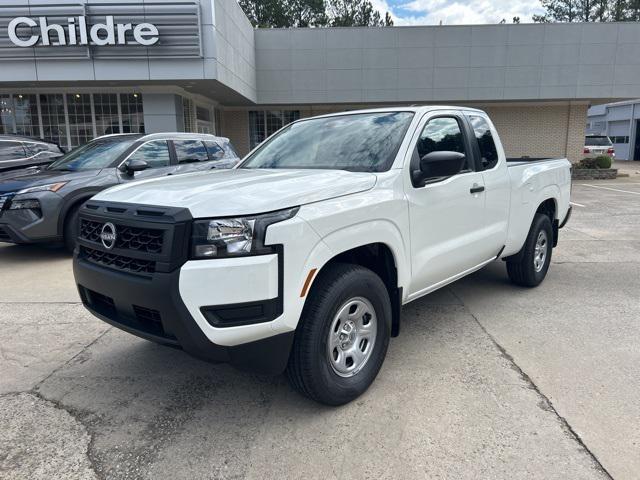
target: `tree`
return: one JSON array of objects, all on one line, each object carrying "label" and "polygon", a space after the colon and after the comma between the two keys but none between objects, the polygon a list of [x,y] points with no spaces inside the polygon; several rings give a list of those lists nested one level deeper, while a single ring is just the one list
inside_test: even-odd
[{"label": "tree", "polygon": [[640,20],[640,0],[541,0],[541,3],[546,12],[542,15],[534,15],[532,19],[536,22],[594,22],[617,21],[636,21]]},{"label": "tree", "polygon": [[384,18],[373,6],[370,0],[237,0],[254,27],[277,28],[300,27],[347,26],[390,26],[394,24],[390,13],[386,12]]},{"label": "tree", "polygon": [[327,11],[330,19],[329,24],[334,27],[353,26],[389,26],[393,25],[393,21],[387,11],[384,20],[381,16],[379,11],[375,10],[373,6],[369,0],[327,0]]},{"label": "tree", "polygon": [[285,1],[275,0],[238,0],[241,7],[254,27],[278,28],[323,26],[327,24],[326,7],[324,0],[289,0]]}]

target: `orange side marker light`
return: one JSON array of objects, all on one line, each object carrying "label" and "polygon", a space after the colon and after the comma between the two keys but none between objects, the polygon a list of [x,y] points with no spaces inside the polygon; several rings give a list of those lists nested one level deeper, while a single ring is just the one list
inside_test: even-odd
[{"label": "orange side marker light", "polygon": [[300,297],[305,297],[308,292],[308,290],[313,279],[317,271],[317,268],[314,268],[309,271],[301,292]]}]

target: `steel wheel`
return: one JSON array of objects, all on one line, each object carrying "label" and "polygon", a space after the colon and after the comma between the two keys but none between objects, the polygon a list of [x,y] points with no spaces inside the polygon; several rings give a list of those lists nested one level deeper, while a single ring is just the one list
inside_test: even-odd
[{"label": "steel wheel", "polygon": [[546,232],[543,230],[541,230],[538,235],[534,249],[534,256],[533,260],[534,264],[534,268],[536,272],[539,272],[543,269],[547,255],[548,247],[548,240]]},{"label": "steel wheel", "polygon": [[331,324],[328,337],[327,352],[329,363],[336,374],[342,377],[351,377],[357,374],[365,365],[370,358],[374,348],[377,331],[377,318],[375,310],[370,301],[362,297],[356,297],[350,299],[340,307]]}]

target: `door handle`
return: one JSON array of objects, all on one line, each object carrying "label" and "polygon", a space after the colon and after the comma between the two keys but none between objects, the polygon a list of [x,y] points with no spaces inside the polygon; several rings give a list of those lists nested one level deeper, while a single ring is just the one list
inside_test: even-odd
[{"label": "door handle", "polygon": [[486,187],[475,184],[471,187],[470,192],[472,194],[479,193],[484,191]]}]

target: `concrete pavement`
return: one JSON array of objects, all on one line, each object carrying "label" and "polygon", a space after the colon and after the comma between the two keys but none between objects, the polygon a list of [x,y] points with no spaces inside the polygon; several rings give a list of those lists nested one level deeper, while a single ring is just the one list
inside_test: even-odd
[{"label": "concrete pavement", "polygon": [[151,344],[114,329],[88,315],[79,304],[70,273],[70,261],[62,251],[32,247],[0,247],[0,325],[4,330],[0,356],[0,478],[70,478],[454,478],[635,479],[640,468],[640,323],[640,182],[631,178],[612,182],[590,183],[607,189],[573,185],[574,216],[562,235],[547,280],[534,290],[516,288],[507,281],[504,265],[500,262],[404,308],[402,336],[392,340],[386,362],[373,387],[359,400],[338,409],[319,406],[296,395],[282,377],[272,378],[241,373],[225,365],[208,365],[177,351]]}]

